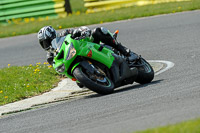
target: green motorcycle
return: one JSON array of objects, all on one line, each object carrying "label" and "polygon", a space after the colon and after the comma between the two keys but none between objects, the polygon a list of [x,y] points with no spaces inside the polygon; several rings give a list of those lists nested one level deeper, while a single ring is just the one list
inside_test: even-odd
[{"label": "green motorcycle", "polygon": [[[76,82],[82,86],[84,86],[93,91],[100,94],[109,94],[113,92],[114,88],[133,83],[134,81],[143,84],[148,83],[152,81],[154,77],[154,72],[152,68],[148,62],[143,58],[138,56],[138,59],[131,63],[127,61],[125,57],[111,47],[94,43],[87,37],[81,37],[74,39],[71,38],[71,34],[64,37],[59,37],[55,38],[52,42],[52,48],[54,51],[55,56],[54,57],[54,61],[53,68],[60,74],[66,75],[69,78]],[[117,32],[112,36],[116,38]]]}]

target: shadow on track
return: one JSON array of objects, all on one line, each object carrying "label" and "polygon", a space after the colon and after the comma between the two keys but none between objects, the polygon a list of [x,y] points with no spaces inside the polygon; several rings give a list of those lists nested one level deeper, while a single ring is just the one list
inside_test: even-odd
[{"label": "shadow on track", "polygon": [[143,88],[147,86],[154,85],[152,84],[157,84],[163,81],[164,80],[155,80],[157,81],[153,81],[147,84],[142,84],[144,85],[138,84],[135,85],[135,84],[127,86],[121,87],[119,89],[117,88],[114,92],[114,93],[118,93],[128,91],[135,89],[138,89]]},{"label": "shadow on track", "polygon": [[[119,88],[116,88],[112,94],[108,94],[110,95],[115,94],[122,92],[130,91],[134,89],[137,89],[144,88],[144,87],[152,85],[157,84],[163,81],[163,79],[159,80],[153,81],[151,83],[140,85],[142,84],[135,84],[123,86]],[[83,97],[86,98],[92,98],[105,96],[107,95],[93,94],[91,95]]]}]

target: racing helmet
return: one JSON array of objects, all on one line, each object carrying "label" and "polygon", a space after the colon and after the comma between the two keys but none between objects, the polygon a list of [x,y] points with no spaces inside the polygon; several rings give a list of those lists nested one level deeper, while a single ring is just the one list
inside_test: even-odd
[{"label": "racing helmet", "polygon": [[46,26],[42,28],[41,28],[38,33],[38,39],[40,44],[43,49],[47,51],[48,50],[49,50],[51,45],[51,41],[55,38],[56,38],[56,32],[54,28],[51,27],[53,26]]}]

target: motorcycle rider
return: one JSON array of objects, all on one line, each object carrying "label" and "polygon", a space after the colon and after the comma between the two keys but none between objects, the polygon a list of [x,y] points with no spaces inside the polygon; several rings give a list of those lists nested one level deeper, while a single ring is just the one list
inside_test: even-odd
[{"label": "motorcycle rider", "polygon": [[80,37],[90,37],[91,41],[95,43],[100,43],[100,41],[105,44],[110,46],[116,49],[122,54],[127,57],[128,61],[131,62],[137,59],[138,57],[135,53],[131,52],[131,50],[121,45],[121,43],[118,43],[115,38],[112,37],[106,28],[102,27],[98,27],[91,31],[88,27],[84,26],[81,27],[77,29],[67,29],[58,35],[57,35],[55,30],[53,27],[49,26],[44,26],[46,27],[41,28],[38,33],[38,39],[40,44],[43,49],[47,51],[47,59],[48,63],[52,65],[53,63],[54,54],[51,50],[51,41],[58,36],[66,36],[67,34],[71,34],[71,36],[73,39],[77,39]]}]

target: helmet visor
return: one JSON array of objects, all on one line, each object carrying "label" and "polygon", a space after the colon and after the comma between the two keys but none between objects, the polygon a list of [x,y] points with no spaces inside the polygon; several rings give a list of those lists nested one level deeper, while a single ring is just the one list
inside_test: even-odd
[{"label": "helmet visor", "polygon": [[46,40],[40,41],[40,43],[43,49],[48,50],[50,49],[51,42],[49,38],[48,40]]}]

